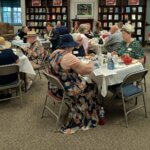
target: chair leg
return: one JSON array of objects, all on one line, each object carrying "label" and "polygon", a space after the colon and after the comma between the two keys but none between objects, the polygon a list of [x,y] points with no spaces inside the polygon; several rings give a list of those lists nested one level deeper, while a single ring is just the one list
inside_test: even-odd
[{"label": "chair leg", "polygon": [[21,85],[20,83],[19,88],[20,100],[20,105],[22,108],[22,93],[21,89]]},{"label": "chair leg", "polygon": [[58,126],[60,119],[61,114],[64,102],[64,97],[63,97],[60,107],[58,114],[58,117],[56,123],[56,128],[58,131]]},{"label": "chair leg", "polygon": [[144,83],[145,93],[147,91],[146,82],[146,78],[144,76]]},{"label": "chair leg", "polygon": [[45,117],[44,116],[45,108],[47,101],[48,96],[46,94],[46,96],[44,104],[44,108],[43,109],[41,118]]},{"label": "chair leg", "polygon": [[135,105],[137,105],[137,96],[135,99]]},{"label": "chair leg", "polygon": [[128,127],[128,120],[126,110],[124,98],[122,98],[123,106],[125,119],[127,129]]},{"label": "chair leg", "polygon": [[146,106],[145,97],[143,93],[143,100],[145,113],[145,115],[146,119],[148,117],[147,112]]}]

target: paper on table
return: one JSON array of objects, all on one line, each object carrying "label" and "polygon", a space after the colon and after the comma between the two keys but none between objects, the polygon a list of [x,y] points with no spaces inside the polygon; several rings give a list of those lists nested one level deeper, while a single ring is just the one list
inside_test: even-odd
[{"label": "paper on table", "polygon": [[111,75],[116,74],[115,70],[109,70],[106,68],[98,68],[100,69],[96,69],[93,71],[96,77],[97,76],[102,75],[107,76]]}]

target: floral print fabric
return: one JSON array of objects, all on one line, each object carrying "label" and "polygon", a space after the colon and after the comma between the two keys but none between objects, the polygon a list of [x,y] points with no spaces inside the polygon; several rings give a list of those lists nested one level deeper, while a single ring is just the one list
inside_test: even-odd
[{"label": "floral print fabric", "polygon": [[[64,130],[68,128],[73,128],[77,127],[79,128],[87,126],[91,127],[95,127],[98,123],[99,119],[98,115],[99,113],[100,105],[97,96],[97,88],[94,84],[90,84],[86,83],[86,81],[74,71],[71,69],[66,71],[61,67],[60,63],[63,57],[64,53],[64,51],[60,52],[58,52],[51,56],[50,61],[50,72],[54,75],[59,78],[59,79],[63,85],[68,96],[70,96],[71,100],[70,99],[71,108],[69,113],[67,122],[63,127],[62,129]],[[49,82],[49,91],[55,95],[55,96],[60,97],[62,96],[62,92],[58,89],[54,88],[54,90],[53,91],[53,87]]]}]

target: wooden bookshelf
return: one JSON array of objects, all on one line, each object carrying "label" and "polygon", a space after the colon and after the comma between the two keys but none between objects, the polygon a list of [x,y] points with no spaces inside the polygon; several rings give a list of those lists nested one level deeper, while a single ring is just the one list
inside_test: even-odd
[{"label": "wooden bookshelf", "polygon": [[146,20],[145,15],[146,17],[146,0],[139,0],[139,3],[137,4],[131,4],[132,1],[128,0],[127,1],[123,0],[116,0],[116,3],[107,3],[110,1],[104,0],[99,0],[98,11],[98,20],[101,21],[102,25],[102,28],[107,30],[111,27],[109,26],[116,24],[121,21],[124,23],[125,23],[128,21],[130,21],[132,25],[133,25],[135,26],[135,30],[134,37],[136,37],[138,41],[144,42],[145,40],[145,28]]},{"label": "wooden bookshelf", "polygon": [[62,5],[60,6],[53,6],[53,0],[41,0],[41,5],[39,6],[32,6],[32,0],[30,1],[26,0],[26,24],[30,29],[34,29],[37,33],[44,34],[45,32],[45,27],[47,22],[50,22],[55,26],[58,20],[63,21],[68,28],[70,27],[70,12],[69,14],[70,6],[70,0],[62,0]]}]

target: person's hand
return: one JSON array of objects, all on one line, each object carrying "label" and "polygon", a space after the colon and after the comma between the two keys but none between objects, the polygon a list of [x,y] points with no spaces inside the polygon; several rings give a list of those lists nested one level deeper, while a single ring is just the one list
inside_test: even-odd
[{"label": "person's hand", "polygon": [[117,55],[118,55],[116,51],[113,51],[111,54],[112,56]]}]

